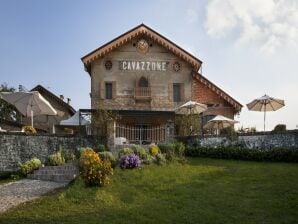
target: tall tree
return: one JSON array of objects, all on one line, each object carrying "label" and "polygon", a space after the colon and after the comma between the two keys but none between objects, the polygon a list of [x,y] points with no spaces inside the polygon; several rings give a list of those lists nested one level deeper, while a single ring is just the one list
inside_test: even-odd
[{"label": "tall tree", "polygon": [[[19,121],[20,119],[20,115],[16,108],[12,105],[8,103],[2,99],[0,97],[0,119],[2,119],[10,121]],[[4,83],[0,85],[0,92],[15,92],[15,88],[13,87],[8,86],[8,84],[6,83]]]}]

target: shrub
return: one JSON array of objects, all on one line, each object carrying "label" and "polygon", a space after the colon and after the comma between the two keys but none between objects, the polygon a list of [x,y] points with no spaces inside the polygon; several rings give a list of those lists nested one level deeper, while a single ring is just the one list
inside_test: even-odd
[{"label": "shrub", "polygon": [[185,145],[181,142],[177,142],[179,141],[175,142],[174,143],[175,151],[175,155],[179,157],[183,157],[185,152]]},{"label": "shrub", "polygon": [[294,148],[281,148],[263,149],[253,148],[251,149],[238,146],[228,147],[209,148],[205,147],[193,147],[191,146],[186,149],[186,155],[196,157],[207,157],[225,159],[253,160],[256,161],[273,161],[294,162],[298,162],[298,150]]},{"label": "shrub", "polygon": [[39,169],[41,165],[41,161],[39,159],[35,158],[34,158],[30,160],[25,162],[26,163],[21,164],[20,169],[21,174],[26,175],[33,172],[35,170]]},{"label": "shrub", "polygon": [[157,154],[156,157],[156,162],[158,165],[162,165],[166,164],[166,159],[164,155],[162,154]]},{"label": "shrub", "polygon": [[111,166],[111,162],[107,160],[101,160],[97,153],[92,150],[88,150],[84,152],[83,152],[80,159],[80,164],[81,166],[83,179],[87,187],[88,186],[104,186],[110,183],[110,176],[114,175],[113,174],[113,169]]},{"label": "shrub", "polygon": [[80,150],[80,158],[81,156],[84,152],[89,152],[94,151],[92,148],[88,147],[81,147]]},{"label": "shrub", "polygon": [[121,159],[122,156],[129,155],[133,153],[133,150],[129,148],[124,148],[120,150],[119,152],[119,156]]},{"label": "shrub", "polygon": [[149,165],[153,163],[155,161],[156,161],[155,157],[154,157],[151,155],[147,153],[146,156],[147,157],[143,159],[142,162],[143,163],[147,165]]},{"label": "shrub", "polygon": [[155,156],[159,153],[159,149],[157,145],[151,145],[149,148],[149,153],[154,156]]},{"label": "shrub", "polygon": [[95,152],[99,153],[97,152],[102,152],[106,151],[105,146],[103,144],[99,144],[95,151]]},{"label": "shrub", "polygon": [[147,159],[148,155],[148,152],[143,148],[139,146],[137,146],[134,148],[134,152],[138,157],[139,155],[139,158],[143,160],[143,159]]},{"label": "shrub", "polygon": [[114,168],[116,167],[117,163],[117,161],[115,157],[112,153],[113,152],[105,151],[103,152],[99,152],[98,154],[99,156],[102,160],[111,162],[111,166]]},{"label": "shrub", "polygon": [[68,150],[64,150],[63,152],[62,150],[62,156],[65,160],[65,162],[73,161],[77,159],[76,158],[75,154]]},{"label": "shrub", "polygon": [[164,153],[167,160],[171,161],[176,159],[176,157],[181,158],[184,156],[185,148],[184,144],[181,142],[177,142],[179,141],[169,144],[158,144],[158,146],[161,152]]},{"label": "shrub", "polygon": [[56,153],[52,154],[49,156],[49,160],[48,164],[51,166],[56,166],[61,165],[65,163],[65,160],[63,156],[62,155],[62,149],[60,145]]},{"label": "shrub", "polygon": [[237,133],[234,128],[235,127],[225,127],[227,128],[223,128],[220,133],[223,135],[225,135],[227,139],[231,140],[229,141],[234,141],[236,140],[238,136],[237,137]]},{"label": "shrub", "polygon": [[120,163],[120,167],[124,169],[130,169],[135,168],[140,166],[141,162],[138,156],[134,154],[129,154],[131,155],[126,155],[122,157],[121,156]]},{"label": "shrub", "polygon": [[286,131],[286,125],[284,124],[279,124],[275,126],[272,132],[276,133]]},{"label": "shrub", "polygon": [[36,129],[34,127],[30,126],[23,126],[22,129],[26,134],[35,134],[36,133]]}]

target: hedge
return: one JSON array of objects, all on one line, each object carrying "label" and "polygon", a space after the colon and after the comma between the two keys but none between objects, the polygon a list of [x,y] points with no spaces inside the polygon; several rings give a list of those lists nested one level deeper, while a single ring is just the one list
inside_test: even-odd
[{"label": "hedge", "polygon": [[195,157],[205,157],[225,159],[249,160],[258,161],[268,161],[291,162],[298,162],[298,149],[294,148],[283,148],[261,149],[253,148],[251,149],[243,147],[238,146],[210,148],[197,146],[192,146],[187,148],[185,152],[186,156]]}]

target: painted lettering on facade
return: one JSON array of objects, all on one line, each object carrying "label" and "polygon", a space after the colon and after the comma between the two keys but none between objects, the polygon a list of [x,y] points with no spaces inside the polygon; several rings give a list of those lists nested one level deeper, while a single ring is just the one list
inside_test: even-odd
[{"label": "painted lettering on facade", "polygon": [[122,60],[124,61],[119,61],[119,68],[120,70],[135,71],[167,71],[168,66],[169,62],[163,61],[138,61],[126,60]]}]

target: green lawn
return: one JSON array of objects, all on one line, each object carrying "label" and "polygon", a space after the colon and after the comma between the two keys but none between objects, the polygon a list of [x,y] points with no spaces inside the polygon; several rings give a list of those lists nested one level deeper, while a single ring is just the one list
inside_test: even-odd
[{"label": "green lawn", "polygon": [[83,182],[79,179],[67,189],[41,198],[31,203],[20,206],[16,209],[0,215],[0,223],[81,223],[210,223],[298,223],[298,164],[249,162],[208,159],[189,159],[188,163],[183,165],[176,163],[161,167],[153,165],[137,170],[116,170],[111,184],[103,188],[85,188]]}]

